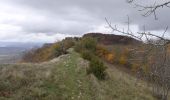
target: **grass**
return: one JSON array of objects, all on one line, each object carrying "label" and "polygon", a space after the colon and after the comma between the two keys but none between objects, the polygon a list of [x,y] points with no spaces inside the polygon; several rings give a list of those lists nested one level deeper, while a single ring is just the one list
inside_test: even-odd
[{"label": "grass", "polygon": [[79,54],[75,53],[72,49],[69,54],[61,56],[51,61],[38,64],[33,64],[29,63],[25,64],[0,65],[0,100],[155,100],[155,99],[150,92],[145,86],[141,85],[134,85],[135,78],[132,77],[127,74],[120,71],[115,68],[108,67],[107,71],[108,75],[108,79],[103,81],[98,80],[92,75],[87,75],[86,70],[88,66],[88,62],[82,59]]}]

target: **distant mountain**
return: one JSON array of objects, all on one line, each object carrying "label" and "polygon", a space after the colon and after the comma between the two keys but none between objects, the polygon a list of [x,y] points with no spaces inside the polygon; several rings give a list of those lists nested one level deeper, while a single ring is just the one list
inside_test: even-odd
[{"label": "distant mountain", "polygon": [[17,54],[25,51],[26,49],[25,48],[17,47],[0,47],[0,55],[6,55]]},{"label": "distant mountain", "polygon": [[37,48],[42,46],[44,44],[42,43],[29,43],[13,42],[0,42],[0,64],[6,64],[15,63],[21,60],[22,57],[25,52],[28,51],[33,48]]},{"label": "distant mountain", "polygon": [[133,38],[126,36],[119,35],[109,34],[95,33],[88,33],[83,36],[84,37],[91,37],[96,38],[98,42],[105,45],[120,44],[124,44],[125,45],[130,44],[134,44],[141,43],[141,42]]},{"label": "distant mountain", "polygon": [[38,43],[30,42],[26,43],[22,42],[0,42],[0,47],[12,47],[23,48],[28,49],[36,47],[40,47],[44,44],[42,43]]}]

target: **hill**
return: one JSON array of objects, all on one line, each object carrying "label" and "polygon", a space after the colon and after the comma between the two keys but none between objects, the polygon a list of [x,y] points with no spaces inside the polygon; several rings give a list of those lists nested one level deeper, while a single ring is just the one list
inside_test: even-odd
[{"label": "hill", "polygon": [[120,35],[110,34],[96,33],[88,33],[84,35],[83,38],[85,37],[89,37],[96,38],[99,43],[106,45],[122,44],[126,45],[129,44],[136,44],[141,43],[141,42],[133,38],[126,36]]},{"label": "hill", "polygon": [[101,81],[97,80],[93,75],[86,75],[86,69],[88,66],[88,62],[82,59],[79,54],[75,52],[71,49],[69,49],[69,53],[61,56],[50,61],[37,64],[27,63],[23,64],[1,65],[0,68],[0,100],[155,100],[146,86],[141,81],[140,84],[135,85],[135,78],[123,72],[122,72],[111,66],[107,70],[108,75],[108,79]]},{"label": "hill", "polygon": [[[33,49],[23,55],[22,60],[24,62],[42,62],[47,61],[68,52],[64,51],[71,47],[76,46],[81,42],[85,42],[87,38],[90,38],[95,39],[95,40],[99,46],[100,45],[106,46],[111,45],[113,48],[113,45],[120,46],[122,47],[126,45],[132,45],[141,43],[141,42],[133,38],[126,36],[110,34],[94,33],[88,33],[81,37],[82,38],[74,37],[75,38],[70,37],[66,38],[61,41],[54,43],[50,43],[44,44],[41,48],[35,49]],[[90,41],[89,44],[91,44]],[[105,48],[104,46],[103,50]],[[79,50],[81,49],[79,48],[78,48]],[[92,46],[91,48],[93,48]],[[121,47],[120,49],[122,49]]]}]

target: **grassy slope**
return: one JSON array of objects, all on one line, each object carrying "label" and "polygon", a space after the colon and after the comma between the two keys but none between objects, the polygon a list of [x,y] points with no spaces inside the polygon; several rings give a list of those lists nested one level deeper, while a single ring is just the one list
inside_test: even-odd
[{"label": "grassy slope", "polygon": [[78,54],[72,51],[70,54],[62,56],[53,60],[52,61],[40,64],[32,64],[0,65],[0,100],[154,100],[150,93],[147,89],[140,85],[134,86],[135,79],[124,73],[123,73],[116,69],[112,68],[107,68],[107,72],[110,78],[104,81],[99,81],[92,75],[86,75],[86,70],[88,63],[81,58]]}]

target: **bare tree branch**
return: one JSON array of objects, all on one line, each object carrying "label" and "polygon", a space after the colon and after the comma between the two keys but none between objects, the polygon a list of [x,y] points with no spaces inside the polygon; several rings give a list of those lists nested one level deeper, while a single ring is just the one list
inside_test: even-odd
[{"label": "bare tree branch", "polygon": [[141,14],[145,17],[149,16],[153,14],[156,21],[158,19],[157,16],[156,11],[160,8],[164,8],[165,7],[170,8],[170,7],[169,3],[170,5],[170,1],[165,2],[160,4],[157,4],[156,2],[153,4],[149,6],[138,4],[133,2],[136,0],[127,0],[128,3],[134,4],[135,8],[139,8],[139,11],[141,11],[145,13]]},{"label": "bare tree branch", "polygon": [[[128,30],[122,30],[117,27],[117,25],[112,26],[111,22],[109,22],[107,18],[105,18],[106,22],[108,25],[112,30],[123,34],[134,38],[142,42],[146,42],[141,44],[140,45],[139,43],[137,48],[130,50],[134,53],[131,54],[134,54],[134,58],[128,60],[130,61],[137,62],[141,62],[140,68],[139,69],[137,73],[137,78],[139,78],[144,77],[146,80],[151,82],[153,84],[151,85],[153,90],[152,92],[161,100],[168,100],[168,94],[170,87],[170,54],[168,54],[168,45],[170,42],[170,40],[165,38],[165,35],[168,29],[168,27],[167,26],[164,32],[163,32],[161,36],[156,35],[149,32],[146,32],[145,27],[144,25],[144,30],[143,32],[139,32],[133,33],[130,28],[130,20],[128,16],[127,29]],[[149,67],[149,72],[144,74],[142,66],[145,65],[146,63]],[[149,37],[154,37],[158,39],[159,40],[150,40]],[[144,46],[144,50],[142,51],[139,49],[143,46]],[[151,58],[152,63],[148,63],[151,61],[147,59],[150,58]],[[143,40],[144,37],[147,40]]]},{"label": "bare tree branch", "polygon": [[145,27],[144,25],[144,31],[142,32],[133,33],[130,28],[130,20],[128,16],[127,29],[126,31],[123,29],[124,30],[118,29],[117,25],[112,26],[111,22],[109,22],[107,18],[105,18],[106,22],[110,28],[111,28],[113,32],[115,31],[123,34],[126,35],[130,36],[140,41],[143,41],[142,37],[143,38],[144,36],[146,40],[149,41],[149,38],[147,37],[151,37],[151,36],[159,39],[160,40],[167,41],[164,43],[169,44],[170,42],[170,40],[165,38],[164,37],[164,36],[166,33],[168,29],[168,28],[167,26],[165,30],[162,34],[162,36],[160,36],[153,34],[149,32],[146,32]]}]

